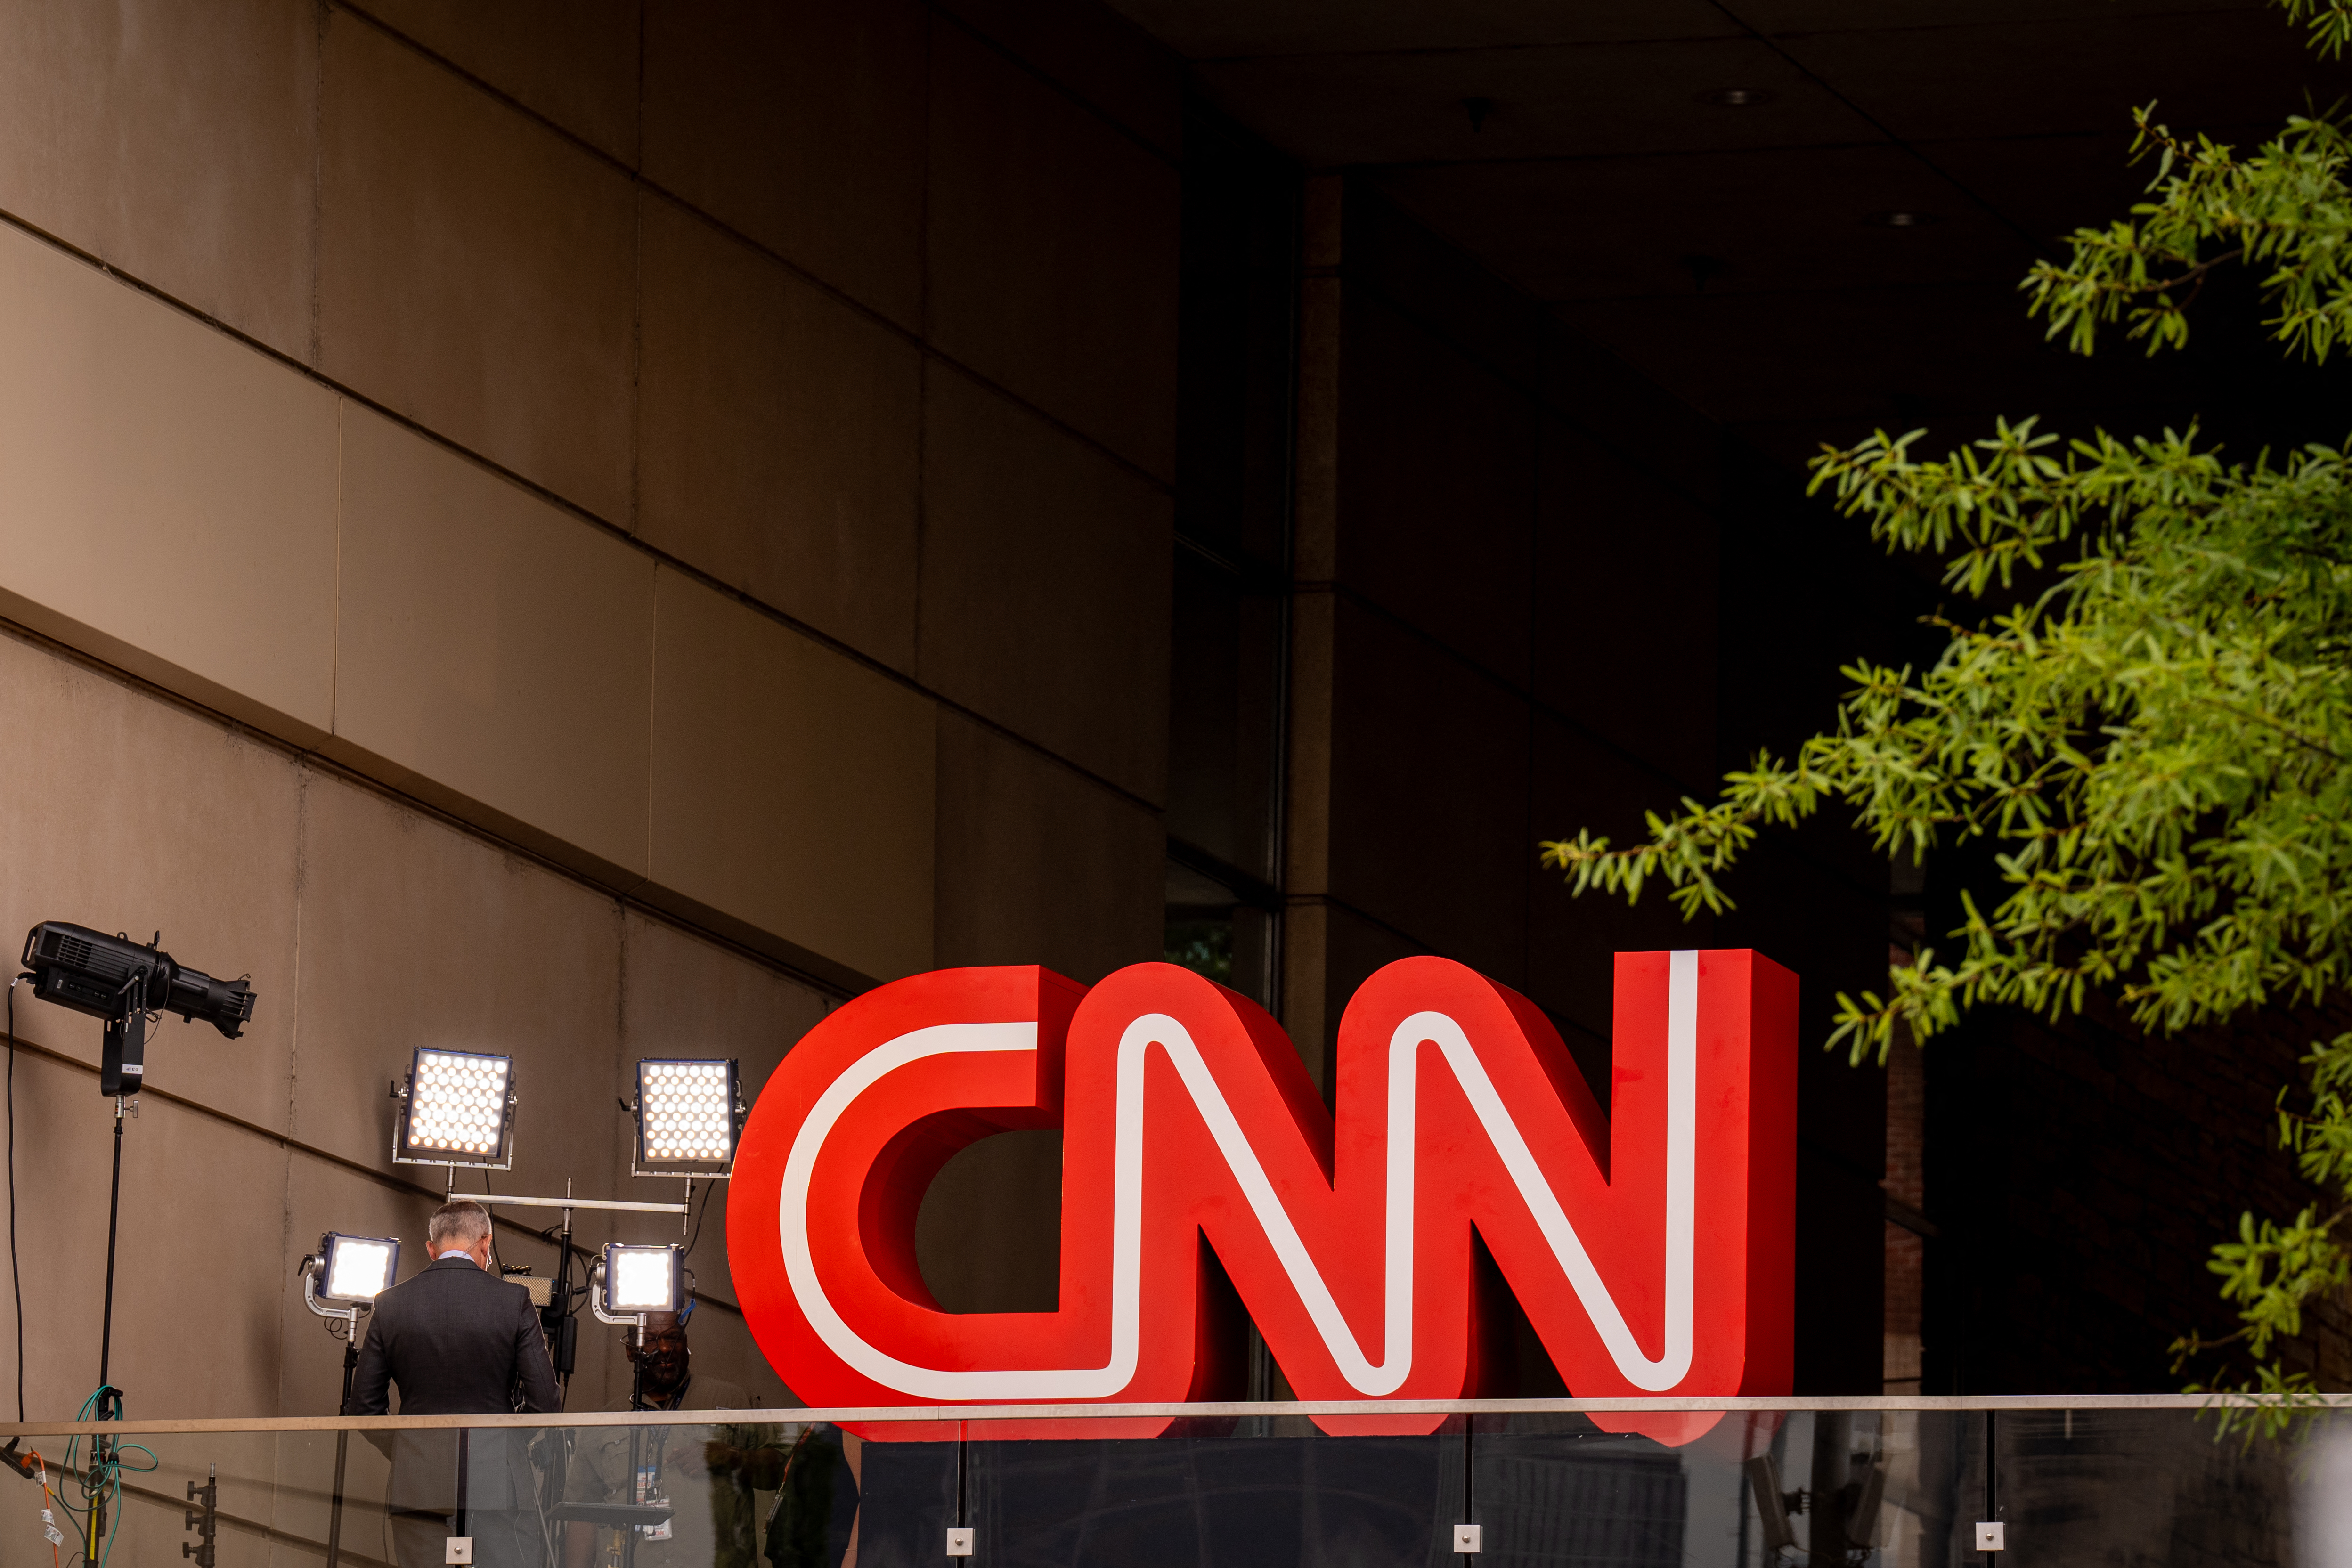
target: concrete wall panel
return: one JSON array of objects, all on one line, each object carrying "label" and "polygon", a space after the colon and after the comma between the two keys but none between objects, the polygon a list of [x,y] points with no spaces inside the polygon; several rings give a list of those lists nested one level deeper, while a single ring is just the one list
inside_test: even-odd
[{"label": "concrete wall panel", "polygon": [[72,0],[40,0],[0,8],[0,206],[287,354],[307,359],[311,350],[310,295],[318,19],[310,0],[230,0],[194,6],[165,0],[93,5]]},{"label": "concrete wall panel", "polygon": [[[625,1116],[615,1103],[627,1086],[619,1061],[619,910],[611,898],[361,787],[320,778],[308,790],[302,839],[304,964],[294,1090],[294,1136],[402,1178],[440,1186],[441,1171],[392,1165],[393,1106],[383,1086],[404,1075],[417,1046],[513,1055],[518,1110],[515,1170],[489,1178],[502,1190],[557,1194],[569,1176],[585,1191],[607,1191],[625,1166]],[[478,1194],[484,1178],[465,1179]]]},{"label": "concrete wall panel", "polygon": [[732,930],[737,923],[874,979],[929,967],[934,747],[929,700],[671,570],[659,574],[654,745],[652,897],[676,896]]},{"label": "concrete wall panel", "polygon": [[1163,480],[1173,477],[1176,398],[1178,174],[1172,165],[958,27],[933,28],[930,188],[927,234],[929,337],[939,348]]},{"label": "concrete wall panel", "polygon": [[[121,1215],[110,1375],[134,1417],[272,1414],[284,1333],[276,1309],[288,1155],[276,1143],[233,1132],[198,1112],[151,1096],[124,1125]],[[19,1204],[17,1238],[26,1321],[26,1415],[33,1418],[69,1418],[98,1381],[113,1109],[96,1091],[95,1074],[25,1052],[15,1078]],[[246,1289],[236,1289],[231,1265],[259,1276]],[[14,1382],[13,1364],[0,1375],[0,1387]]]},{"label": "concrete wall panel", "polygon": [[629,515],[635,210],[624,173],[361,20],[330,12],[323,68],[319,312],[322,369],[368,397],[611,520]]},{"label": "concrete wall panel", "polygon": [[366,0],[366,12],[619,161],[635,163],[638,138],[640,0],[525,0],[488,6],[455,0]]},{"label": "concrete wall panel", "polygon": [[[0,946],[13,956],[33,924],[53,919],[131,934],[143,944],[158,930],[174,957],[222,978],[248,974],[258,995],[254,1017],[237,1041],[224,1040],[213,1028],[169,1018],[150,1031],[149,1081],[258,1125],[283,1130],[289,1115],[284,1084],[295,1047],[298,928],[292,901],[299,874],[296,847],[300,772],[283,754],[15,637],[0,637],[0,723],[18,750],[26,784],[0,794],[0,851],[11,871],[0,886]],[[19,987],[14,1014],[18,1037],[95,1067],[102,1028],[100,1020],[34,999]],[[97,1099],[94,1078],[79,1092]]]},{"label": "concrete wall panel", "polygon": [[919,483],[920,352],[907,340],[675,204],[647,197],[643,211],[639,535],[655,546],[903,671],[913,667]]},{"label": "concrete wall panel", "polygon": [[489,472],[355,405],[346,405],[336,731],[328,749],[366,770],[524,838],[535,847],[623,884],[643,875],[646,863],[654,564],[648,558]]},{"label": "concrete wall panel", "polygon": [[1172,160],[1182,152],[1185,65],[1181,56],[1114,8],[1093,0],[941,0],[937,8],[1013,56],[1157,152]]},{"label": "concrete wall panel", "polygon": [[299,374],[15,229],[0,232],[0,612],[161,684],[299,741],[321,736],[331,718],[336,399]]},{"label": "concrete wall panel", "polygon": [[[733,1057],[739,1060],[746,1103],[753,1102],[787,1051],[824,1015],[828,1003],[823,995],[705,939],[631,912],[623,917],[621,1070],[626,1081],[641,1057]],[[763,1405],[788,1403],[792,1396],[752,1342],[740,1314],[725,1310],[738,1297],[728,1268],[727,1205],[732,1186],[721,1181],[697,1188],[688,1263],[706,1304],[691,1323],[695,1371],[738,1382]],[[683,1190],[680,1182],[645,1178],[623,1181],[629,1197],[650,1201],[672,1200]],[[601,1339],[616,1338],[616,1331],[583,1327]],[[654,1228],[646,1225],[632,1235],[655,1239]],[[625,1382],[614,1389],[625,1399]]]},{"label": "concrete wall panel", "polygon": [[923,586],[919,673],[933,687],[1152,801],[1164,798],[1172,503],[1152,486],[962,375],[935,368],[927,385]]},{"label": "concrete wall panel", "polygon": [[912,329],[921,321],[926,12],[913,0],[815,0],[786,6],[745,0],[679,0],[647,12],[644,93],[644,169],[647,177],[870,308]]},{"label": "concrete wall panel", "polygon": [[958,716],[944,713],[939,722],[938,966],[1040,963],[1087,985],[1122,966],[1161,956],[1164,836],[1155,816],[1045,758]]}]

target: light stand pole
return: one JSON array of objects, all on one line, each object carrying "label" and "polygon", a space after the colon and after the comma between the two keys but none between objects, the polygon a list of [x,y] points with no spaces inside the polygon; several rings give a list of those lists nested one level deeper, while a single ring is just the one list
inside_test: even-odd
[{"label": "light stand pole", "polygon": [[[589,1282],[591,1312],[603,1322],[633,1328],[637,1354],[632,1358],[633,1371],[630,1407],[632,1414],[645,1411],[644,1398],[646,1314],[613,1314],[604,1310],[604,1297],[610,1282],[604,1276],[605,1264],[601,1260],[591,1267]],[[632,1504],[646,1505],[649,1500],[639,1493],[646,1490],[642,1469],[644,1426],[633,1423],[630,1428],[629,1483],[628,1497]],[[638,1525],[628,1524],[623,1545],[623,1568],[634,1568],[635,1549],[640,1532]]]},{"label": "light stand pole", "polygon": [[[114,1103],[105,1282],[102,1300],[100,1364],[98,1387],[92,1396],[91,1419],[100,1423],[123,1418],[122,1394],[110,1382],[111,1321],[118,1248],[124,1113],[136,1114],[136,1094],[143,1081],[143,1051],[150,993],[157,969],[149,963],[131,969],[114,992],[103,1022],[100,1087]],[[84,1537],[84,1563],[93,1568],[102,1561],[101,1538],[106,1531],[105,1494],[117,1444],[102,1434],[92,1437],[91,1462],[83,1482],[89,1505]],[[39,975],[30,971],[17,978],[34,978],[38,995]]]},{"label": "light stand pole", "polygon": [[[142,947],[126,936],[51,920],[36,925],[27,934],[20,960],[37,998],[103,1020],[99,1087],[115,1106],[99,1386],[87,1407],[97,1424],[123,1419],[122,1395],[110,1382],[111,1315],[119,1229],[123,1120],[126,1111],[135,1115],[150,1014],[173,1010],[191,1022],[201,1017],[227,1039],[236,1039],[251,1016],[255,997],[246,977],[226,982],[184,966],[160,950],[160,932]],[[83,1560],[93,1568],[102,1561],[106,1492],[119,1487],[118,1458],[121,1444],[101,1430],[92,1436],[90,1469],[81,1478],[88,1507]]]},{"label": "light stand pole", "polygon": [[[97,1423],[123,1418],[122,1393],[110,1385],[110,1348],[112,1304],[116,1270],[124,1113],[128,1106],[135,1115],[135,1102],[118,1092],[115,1098],[105,1283],[102,1307],[100,1366],[92,1417]],[[100,1539],[106,1529],[104,1483],[116,1445],[102,1434],[93,1437],[91,1464],[88,1475],[99,1484],[89,1493],[84,1562],[91,1568],[102,1562]],[[120,1025],[110,1021],[107,1029],[110,1043]]]},{"label": "light stand pole", "polygon": [[[338,1428],[331,1507],[331,1513],[324,1568],[339,1568],[340,1541],[350,1431],[348,1427]],[[357,1366],[358,1355],[354,1335],[346,1343],[339,1414],[347,1412]]]},{"label": "light stand pole", "polygon": [[[361,1318],[370,1309],[357,1305],[336,1308],[322,1304],[316,1296],[316,1285],[323,1262],[323,1256],[306,1257],[300,1265],[305,1305],[314,1314],[329,1321],[331,1334],[340,1323],[345,1346],[338,1415],[348,1416],[358,1362],[358,1341],[362,1333]],[[325,1568],[338,1568],[350,1428],[338,1428],[325,1564]]]}]

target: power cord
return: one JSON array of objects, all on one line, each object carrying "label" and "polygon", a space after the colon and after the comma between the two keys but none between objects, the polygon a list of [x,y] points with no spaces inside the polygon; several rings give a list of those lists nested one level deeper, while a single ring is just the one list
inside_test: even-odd
[{"label": "power cord", "polygon": [[686,1248],[684,1257],[690,1258],[698,1240],[703,1218],[707,1213],[711,1196],[717,1189],[718,1184],[715,1180],[706,1185],[701,1202],[698,1207],[691,1235]]},{"label": "power cord", "polygon": [[[151,1462],[144,1467],[129,1467],[133,1473],[146,1473],[160,1469],[160,1461],[152,1450],[142,1444],[117,1439],[109,1445],[92,1437],[92,1458],[88,1472],[78,1476],[83,1495],[83,1505],[78,1510],[58,1493],[58,1503],[80,1524],[84,1539],[88,1539],[89,1511],[103,1500],[111,1505],[119,1525],[107,1532],[107,1545],[100,1560],[100,1568],[105,1568],[114,1542],[121,1533],[122,1453],[133,1449],[145,1455]],[[101,1413],[102,1402],[111,1396],[114,1420],[123,1418],[121,1392],[101,1386],[85,1398],[74,1420],[78,1422],[110,1418]],[[79,1435],[69,1438],[60,1468],[67,1475],[76,1475],[76,1451],[85,1438]]]},{"label": "power cord", "polygon": [[[16,1383],[17,1420],[20,1425],[25,1421],[24,1383],[25,1370],[21,1277],[17,1261],[16,1191],[14,1156],[13,1075],[16,1054],[13,1013],[14,991],[25,976],[19,975],[9,981],[6,998],[7,1063],[5,1071],[6,1181],[8,1198],[8,1231],[15,1311],[17,1371]],[[18,1452],[21,1437],[12,1437],[0,1449],[0,1460],[26,1479],[39,1479],[39,1462],[37,1455]]]},{"label": "power cord", "polygon": [[[491,1245],[492,1263],[491,1271],[493,1278],[505,1279],[503,1261],[498,1247],[495,1215],[490,1214],[490,1204],[484,1203],[485,1213],[489,1221],[489,1238]],[[485,1199],[493,1198],[489,1168],[482,1169]]]},{"label": "power cord", "polygon": [[13,1015],[14,991],[25,976],[19,975],[9,981],[6,1002],[7,1051],[5,1105],[9,1248],[16,1323],[17,1423],[25,1422],[24,1382],[25,1365],[21,1277],[18,1262],[16,1228],[16,1199],[14,1160],[14,1120],[13,1075],[17,1053]]}]

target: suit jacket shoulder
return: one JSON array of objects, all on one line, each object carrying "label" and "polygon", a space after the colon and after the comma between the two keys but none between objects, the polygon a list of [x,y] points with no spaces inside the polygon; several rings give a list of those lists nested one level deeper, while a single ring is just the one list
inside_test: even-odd
[{"label": "suit jacket shoulder", "polygon": [[544,1342],[526,1290],[487,1273],[465,1260],[445,1258],[378,1296],[362,1350],[361,1386],[372,1404],[383,1381],[399,1386],[403,1414],[497,1414],[511,1410],[519,1385],[529,1408],[553,1409],[557,1397]]}]

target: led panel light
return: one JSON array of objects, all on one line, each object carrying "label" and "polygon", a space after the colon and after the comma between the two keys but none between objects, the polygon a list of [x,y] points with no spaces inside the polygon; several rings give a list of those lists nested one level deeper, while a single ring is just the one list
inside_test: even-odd
[{"label": "led panel light", "polygon": [[725,1175],[730,1171],[739,1127],[738,1063],[732,1060],[646,1059],[637,1062],[637,1153],[634,1175]]},{"label": "led panel light", "polygon": [[401,1244],[396,1239],[368,1238],[329,1233],[321,1238],[318,1294],[322,1300],[353,1304],[369,1302],[395,1281]]},{"label": "led panel light", "polygon": [[651,1246],[612,1243],[604,1248],[604,1285],[606,1312],[621,1317],[678,1312],[683,1304],[684,1286],[681,1249],[667,1245]]},{"label": "led panel light", "polygon": [[511,1163],[508,1141],[512,1076],[510,1057],[418,1048],[415,1052],[395,1159],[403,1162],[506,1167]]}]

